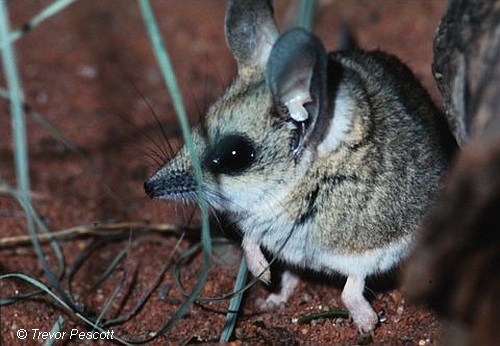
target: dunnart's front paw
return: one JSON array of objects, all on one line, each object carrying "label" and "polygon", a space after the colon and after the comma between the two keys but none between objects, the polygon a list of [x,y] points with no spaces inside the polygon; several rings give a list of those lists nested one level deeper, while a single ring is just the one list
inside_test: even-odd
[{"label": "dunnart's front paw", "polygon": [[257,277],[266,284],[270,284],[271,280],[271,273],[269,267],[269,263],[265,257],[258,243],[251,239],[246,236],[243,240],[242,244],[248,269],[252,274],[253,276]]}]

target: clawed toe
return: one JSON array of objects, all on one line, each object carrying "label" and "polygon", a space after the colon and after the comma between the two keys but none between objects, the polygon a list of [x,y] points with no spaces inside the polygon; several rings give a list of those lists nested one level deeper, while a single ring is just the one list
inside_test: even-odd
[{"label": "clawed toe", "polygon": [[266,312],[276,310],[284,307],[287,301],[282,299],[284,298],[278,294],[271,294],[265,299],[261,299],[257,300],[257,305],[260,311]]}]

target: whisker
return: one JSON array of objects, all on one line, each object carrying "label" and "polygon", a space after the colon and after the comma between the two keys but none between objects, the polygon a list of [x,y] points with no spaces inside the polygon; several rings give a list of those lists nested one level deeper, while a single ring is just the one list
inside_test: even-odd
[{"label": "whisker", "polygon": [[[124,111],[115,115],[120,118],[120,120],[138,131],[141,137],[145,138],[149,144],[140,153],[140,157],[147,157],[153,160],[155,165],[154,170],[158,169],[158,167],[163,165],[167,159],[171,158],[175,152],[170,139],[169,132],[162,121],[149,100],[133,81],[128,74],[120,70],[122,76],[127,80],[129,84],[144,103],[149,111],[149,114],[154,118],[155,124],[155,129],[159,129],[161,136],[156,136],[152,135],[149,129],[139,126],[131,120],[133,116]],[[138,140],[136,135],[128,134],[129,139]],[[152,166],[152,164],[148,162],[148,166]]]}]

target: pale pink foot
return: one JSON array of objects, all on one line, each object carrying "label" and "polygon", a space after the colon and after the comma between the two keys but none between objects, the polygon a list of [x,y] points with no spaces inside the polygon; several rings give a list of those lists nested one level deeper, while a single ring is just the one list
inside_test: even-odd
[{"label": "pale pink foot", "polygon": [[378,322],[378,317],[368,301],[364,298],[363,293],[365,285],[365,277],[352,275],[348,277],[341,296],[343,301],[349,312],[351,317],[361,333],[366,334],[370,333],[375,327]]},{"label": "pale pink foot", "polygon": [[271,273],[269,268],[269,264],[267,260],[263,254],[261,249],[258,243],[254,240],[248,237],[244,237],[242,241],[242,246],[247,264],[248,269],[254,277],[259,277],[260,280],[269,285],[271,281]]},{"label": "pale pink foot", "polygon": [[259,307],[262,311],[268,311],[273,310],[279,307],[284,305],[288,300],[295,288],[299,282],[299,278],[295,275],[289,271],[285,271],[282,276],[280,292],[276,293],[272,293],[262,302],[258,303]]}]

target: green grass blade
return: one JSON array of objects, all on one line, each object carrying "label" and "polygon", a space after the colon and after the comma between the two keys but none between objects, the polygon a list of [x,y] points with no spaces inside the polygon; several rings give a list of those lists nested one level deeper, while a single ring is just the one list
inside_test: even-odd
[{"label": "green grass blade", "polygon": [[[53,326],[50,332],[50,334],[54,335],[59,332],[63,324],[64,320],[64,319],[60,314],[55,324]],[[44,346],[50,346],[54,345],[57,340],[56,338],[49,338],[44,344]]]},{"label": "green grass blade", "polygon": [[[59,129],[42,115],[34,110],[27,104],[23,102],[23,110],[29,115],[37,122],[43,126],[53,137],[74,152],[81,153],[81,151],[63,135]],[[0,88],[0,97],[7,99],[10,103],[9,93],[6,89]]]},{"label": "green grass blade", "polygon": [[4,49],[4,46],[15,41],[21,37],[26,33],[44,21],[63,9],[76,1],[77,0],[58,0],[48,6],[39,13],[28,22],[21,27],[21,28],[14,31],[4,38],[0,39],[0,49]]},{"label": "green grass blade", "polygon": [[[63,253],[60,245],[54,238],[50,243],[55,253],[59,266],[58,276],[62,277],[64,273],[65,263]],[[4,180],[4,179],[0,177],[0,186],[3,186],[8,194],[10,194],[21,206],[22,202],[18,191]],[[42,219],[33,207],[30,211],[31,216],[32,215],[33,219],[37,226],[43,233],[50,234],[50,232],[48,228]]]},{"label": "green grass blade", "polygon": [[309,30],[311,30],[313,24],[317,6],[317,0],[299,0],[298,2],[297,11],[295,15],[295,26],[299,26]]},{"label": "green grass blade", "polygon": [[233,333],[236,323],[243,296],[242,290],[244,287],[247,280],[247,276],[248,272],[245,258],[246,257],[242,256],[238,273],[234,288],[234,292],[239,292],[234,295],[230,302],[228,312],[226,316],[226,320],[220,338],[219,342],[229,342],[230,337]]},{"label": "green grass blade", "polygon": [[[96,330],[100,332],[107,332],[105,330],[81,314],[76,312],[68,305],[58,296],[50,290],[50,288],[45,285],[37,280],[30,277],[30,276],[20,273],[10,273],[8,274],[0,275],[0,280],[10,279],[15,278],[23,280],[36,287],[43,291],[50,296],[59,304],[69,311],[74,313],[78,318]],[[113,335],[113,340],[122,343],[126,345],[130,345],[130,343],[118,337]],[[2,304],[2,300],[0,300],[0,305]]]},{"label": "green grass blade", "polygon": [[30,188],[27,139],[26,123],[23,110],[22,89],[18,73],[14,51],[12,44],[8,39],[9,35],[9,21],[6,0],[0,0],[0,42],[8,41],[8,44],[3,46],[1,52],[4,71],[6,78],[9,93],[11,117],[13,137],[16,178],[19,200],[20,203],[25,212],[27,228],[32,240],[34,250],[41,264],[46,277],[51,283],[59,283],[54,273],[50,268],[36,235],[35,223],[30,195]]},{"label": "green grass blade", "polygon": [[190,133],[190,129],[182,99],[167,51],[163,44],[161,36],[149,2],[148,0],[138,0],[148,34],[161,71],[164,79],[170,92],[185,142],[187,148],[191,158],[197,183],[197,190],[198,202],[200,209],[202,221],[202,235],[201,235],[203,246],[203,266],[198,277],[197,282],[190,295],[174,314],[169,321],[159,332],[162,333],[167,330],[186,314],[189,308],[195,301],[201,292],[208,276],[210,262],[211,244],[210,232],[208,216],[208,206],[206,202],[202,197],[202,174],[200,162],[194,143]]},{"label": "green grass blade", "polygon": [[[22,104],[22,89],[17,69],[15,55],[11,43],[2,48],[2,56],[3,68],[9,89],[10,108],[12,119],[13,138],[15,151],[15,162],[18,187],[20,191],[20,198],[29,202],[29,189],[30,191],[28,172],[28,161],[26,137],[26,126]],[[0,39],[3,40],[9,36],[8,13],[5,0],[0,0]]]},{"label": "green grass blade", "polygon": [[[30,189],[28,170],[28,157],[26,125],[24,114],[22,107],[22,92],[21,83],[18,74],[13,46],[9,43],[4,46],[1,51],[2,55],[3,69],[5,74],[9,92],[11,119],[13,135],[15,169],[19,199],[26,212],[26,220],[30,233],[34,234],[34,222],[32,216],[28,211],[27,205],[31,204],[29,193]],[[0,0],[0,39],[2,42],[9,37],[9,24],[7,7],[5,0]]]},{"label": "green grass blade", "polygon": [[350,315],[349,316],[349,311],[340,309],[337,309],[333,310],[314,313],[312,313],[294,320],[294,323],[300,324],[304,324],[309,323],[314,320],[316,319],[329,318],[339,318],[348,319]]}]

